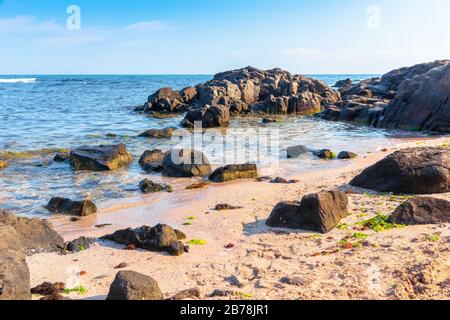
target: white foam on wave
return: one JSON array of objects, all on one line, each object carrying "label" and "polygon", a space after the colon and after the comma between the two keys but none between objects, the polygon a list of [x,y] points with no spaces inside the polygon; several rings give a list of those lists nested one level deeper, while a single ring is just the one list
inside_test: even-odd
[{"label": "white foam on wave", "polygon": [[6,79],[8,78],[4,79],[0,78],[0,83],[32,83],[36,82],[37,79],[35,78],[20,78],[12,79],[14,78]]}]

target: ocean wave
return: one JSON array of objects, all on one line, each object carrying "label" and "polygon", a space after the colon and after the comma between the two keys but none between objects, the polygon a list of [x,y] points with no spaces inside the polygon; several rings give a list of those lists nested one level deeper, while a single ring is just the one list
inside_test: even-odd
[{"label": "ocean wave", "polygon": [[11,79],[5,78],[0,78],[0,83],[33,83],[37,81],[37,79],[35,78],[14,78],[16,79],[10,78]]}]

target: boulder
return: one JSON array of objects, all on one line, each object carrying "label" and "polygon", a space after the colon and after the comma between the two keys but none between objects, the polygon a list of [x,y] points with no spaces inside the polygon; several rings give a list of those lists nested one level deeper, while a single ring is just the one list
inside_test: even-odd
[{"label": "boulder", "polygon": [[63,283],[57,283],[43,282],[43,283],[33,288],[31,288],[31,294],[36,295],[47,296],[51,296],[63,293],[65,288],[65,284]]},{"label": "boulder", "polygon": [[182,98],[184,103],[188,104],[196,97],[197,93],[197,89],[194,87],[189,87],[182,89],[179,93]]},{"label": "boulder", "polygon": [[107,296],[107,300],[161,300],[164,298],[156,280],[148,276],[132,271],[119,271],[110,287],[109,292]]},{"label": "boulder", "polygon": [[229,165],[217,169],[210,175],[209,180],[217,183],[230,181],[240,179],[256,179],[260,176],[258,176],[257,164],[241,164],[239,165]]},{"label": "boulder", "polygon": [[32,219],[17,217],[14,214],[5,212],[0,210],[0,224],[7,225],[13,227],[19,236],[26,254],[31,254],[37,252],[48,252],[61,251],[64,247],[64,240],[53,228],[53,227],[49,221],[38,219]]},{"label": "boulder", "polygon": [[351,79],[347,78],[347,79],[337,81],[334,87],[340,89],[345,89],[349,88],[353,85],[353,81]]},{"label": "boulder", "polygon": [[450,191],[450,149],[446,148],[430,147],[423,147],[419,148],[410,148],[394,152],[394,153],[366,169],[351,181],[350,185],[380,192],[407,193],[412,194],[422,194],[445,193]]},{"label": "boulder", "polygon": [[145,179],[140,182],[139,186],[141,191],[145,194],[155,193],[165,191],[170,192],[168,193],[173,192],[173,190],[171,186],[166,184],[161,184],[155,183],[149,179]]},{"label": "boulder", "polygon": [[450,223],[450,202],[446,200],[432,197],[417,197],[410,199],[398,207],[391,216],[391,221],[396,224],[415,225],[433,224]]},{"label": "boulder", "polygon": [[274,208],[267,221],[266,224],[271,227],[295,229],[305,230],[323,233],[328,233],[336,227],[341,219],[348,216],[348,199],[345,193],[336,190],[332,191],[325,191],[305,196],[300,202],[281,202]]},{"label": "boulder", "polygon": [[67,153],[59,153],[55,155],[53,160],[56,162],[64,162],[68,160],[69,160],[69,154]]},{"label": "boulder", "polygon": [[79,148],[71,151],[70,156],[70,164],[75,170],[106,171],[115,170],[129,165],[133,160],[132,156],[127,150],[125,144],[120,144],[118,145],[91,147],[88,146]]},{"label": "boulder", "polygon": [[0,222],[0,300],[31,300],[30,287],[30,274],[28,266],[26,262],[25,254],[22,245],[22,238],[16,231],[13,226],[2,224]]},{"label": "boulder", "polygon": [[132,245],[138,248],[151,251],[165,251],[171,254],[175,251],[170,247],[176,246],[181,236],[180,231],[176,232],[174,229],[166,225],[160,224],[154,227],[144,226],[134,229],[129,228],[127,229],[117,231],[113,234],[104,236],[103,239],[109,240],[127,246]]},{"label": "boulder", "polygon": [[153,138],[158,139],[171,139],[173,134],[179,128],[173,127],[167,127],[169,128],[159,129],[151,129],[144,132],[139,135],[139,137]]},{"label": "boulder", "polygon": [[289,147],[287,149],[287,158],[297,158],[311,151],[305,146],[301,145],[297,146]]},{"label": "boulder", "polygon": [[336,158],[336,156],[331,150],[327,149],[321,149],[323,150],[319,150],[313,151],[313,154],[317,157],[321,159],[330,160]]},{"label": "boulder", "polygon": [[275,123],[279,121],[278,120],[273,118],[263,118],[262,121],[263,124]]},{"label": "boulder", "polygon": [[51,199],[48,203],[46,207],[51,213],[59,214],[63,214],[83,217],[84,216],[88,216],[96,213],[97,209],[96,205],[90,200],[74,201],[64,198],[56,197]]},{"label": "boulder", "polygon": [[164,152],[158,149],[154,149],[156,150],[148,150],[144,152],[139,161],[139,165],[143,168],[142,169],[148,172],[161,172],[163,169],[162,163],[163,163],[164,158],[167,154],[167,152]]},{"label": "boulder", "polygon": [[217,105],[212,107],[208,105],[203,108],[199,108],[189,111],[181,123],[181,126],[188,128],[194,128],[195,122],[201,122],[203,128],[210,128],[227,126],[229,124],[230,116],[230,112],[229,108],[221,105]]},{"label": "boulder", "polygon": [[359,156],[356,153],[347,151],[343,151],[338,154],[337,158],[341,160],[348,159],[353,159]]},{"label": "boulder", "polygon": [[83,236],[71,241],[70,241],[65,244],[65,249],[71,253],[83,251],[89,249],[92,244],[96,242],[96,238],[88,238]]},{"label": "boulder", "polygon": [[168,153],[165,157],[163,161],[163,171],[164,175],[171,177],[201,177],[209,175],[211,172],[211,166],[205,154],[201,152],[195,150],[189,149],[175,149],[170,153]]},{"label": "boulder", "polygon": [[7,162],[0,160],[0,170],[5,168],[8,167],[9,164]]},{"label": "boulder", "polygon": [[153,95],[149,96],[148,100],[144,107],[144,111],[149,112],[184,112],[187,106],[186,105],[183,98],[180,93],[170,88],[162,88],[155,92]]}]

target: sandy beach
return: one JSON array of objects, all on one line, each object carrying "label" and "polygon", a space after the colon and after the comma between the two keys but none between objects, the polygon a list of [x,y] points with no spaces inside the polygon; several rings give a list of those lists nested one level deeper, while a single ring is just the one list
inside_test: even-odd
[{"label": "sandy beach", "polygon": [[[275,184],[245,180],[221,184],[211,184],[200,190],[175,189],[174,193],[160,193],[123,204],[117,204],[92,216],[73,223],[68,217],[56,216],[51,220],[58,232],[68,241],[82,236],[99,237],[119,229],[164,223],[185,232],[188,238],[206,240],[206,245],[190,246],[190,252],[177,258],[163,253],[123,250],[123,246],[101,241],[83,252],[67,255],[49,253],[37,254],[27,258],[31,274],[31,287],[46,281],[79,283],[88,291],[83,294],[73,293],[67,297],[79,299],[105,299],[110,285],[118,270],[113,269],[123,261],[129,266],[124,270],[133,270],[150,276],[157,280],[166,298],[184,289],[199,288],[203,299],[447,299],[450,295],[450,228],[448,224],[403,227],[382,232],[364,231],[368,236],[351,249],[342,248],[342,239],[360,231],[359,221],[366,220],[380,213],[389,214],[406,199],[399,195],[385,195],[350,187],[346,185],[360,171],[398,149],[413,146],[437,146],[449,141],[444,138],[395,140],[395,144],[387,149],[348,161],[345,166],[328,170],[284,176],[286,178],[299,180],[297,184]],[[279,201],[298,200],[306,194],[338,188],[347,192],[351,215],[343,220],[338,228],[325,235],[293,230],[268,228],[264,222]],[[220,212],[212,209],[220,202],[243,208]],[[209,297],[216,288],[224,294],[220,297]],[[450,200],[450,194],[435,195]],[[101,224],[111,224],[102,228],[94,227]],[[186,179],[186,185],[193,181]]]}]

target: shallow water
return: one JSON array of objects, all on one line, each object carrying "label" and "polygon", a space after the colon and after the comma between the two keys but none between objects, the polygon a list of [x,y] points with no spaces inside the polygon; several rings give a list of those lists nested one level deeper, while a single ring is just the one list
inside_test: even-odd
[{"label": "shallow water", "polygon": [[[125,143],[136,160],[130,168],[111,173],[73,172],[67,163],[53,163],[53,152],[38,152],[33,157],[23,154],[6,169],[0,172],[0,206],[26,215],[47,214],[46,210],[42,208],[52,196],[89,197],[101,204],[111,199],[120,199],[138,196],[137,186],[140,180],[149,176],[140,169],[137,161],[144,150],[157,148],[170,149],[175,143],[165,140],[154,140],[135,137],[146,129],[178,125],[183,116],[163,119],[156,119],[133,112],[134,107],[146,101],[148,95],[163,86],[169,86],[179,89],[205,81],[213,77],[208,75],[178,76],[16,76],[0,76],[0,151],[19,152],[49,148],[71,148],[83,145]],[[329,167],[346,165],[341,161],[318,161],[309,156],[294,160],[286,160],[285,147],[301,144],[313,148],[330,148],[336,151],[349,150],[362,154],[375,150],[380,146],[390,144],[389,139],[397,133],[339,123],[328,122],[309,117],[286,117],[282,122],[263,125],[260,118],[245,117],[233,119],[230,128],[226,133],[226,138],[241,137],[240,132],[233,132],[233,128],[250,128],[278,132],[280,144],[275,152],[263,156],[261,166],[262,174],[290,174]],[[367,78],[374,75],[318,75],[313,77],[321,79],[332,85],[338,80],[349,77],[355,80]],[[226,164],[230,158],[224,161],[219,153],[209,156],[214,165]],[[278,168],[269,162],[281,157],[283,165]],[[175,187],[183,185],[182,179],[168,179]],[[255,148],[251,141],[247,144],[251,154]],[[151,178],[157,181],[168,180],[156,175]],[[116,137],[107,137],[107,133],[114,133]],[[227,155],[233,148],[228,147]]]}]

